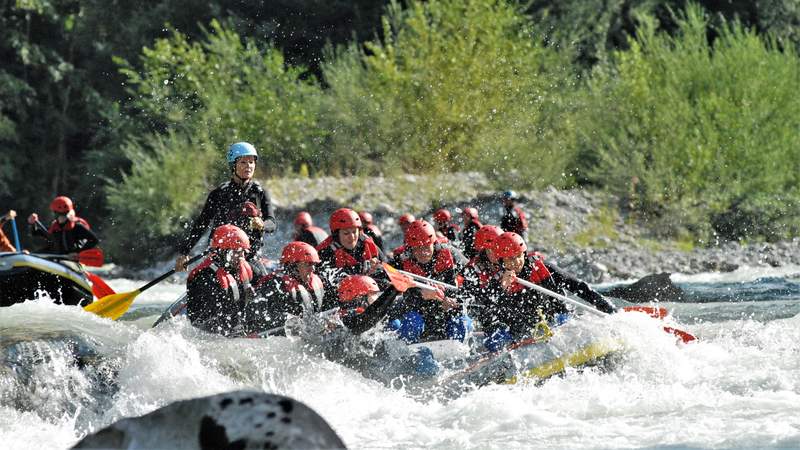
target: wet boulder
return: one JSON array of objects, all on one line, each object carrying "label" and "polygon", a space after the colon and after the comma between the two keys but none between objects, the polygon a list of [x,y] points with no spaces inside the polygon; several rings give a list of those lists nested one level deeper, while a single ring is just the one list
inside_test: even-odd
[{"label": "wet boulder", "polygon": [[143,416],[122,419],[109,426],[86,437],[73,447],[77,449],[102,448],[119,449],[144,448],[199,449],[295,449],[320,448],[345,448],[345,444],[322,417],[306,405],[288,397],[253,391],[237,391],[205,397],[175,402]]},{"label": "wet boulder", "polygon": [[628,285],[615,287],[605,292],[604,295],[623,299],[631,302],[638,303],[657,301],[666,302],[680,302],[685,300],[685,295],[683,290],[672,282],[669,273],[660,273],[656,274],[648,275],[633,283]]}]

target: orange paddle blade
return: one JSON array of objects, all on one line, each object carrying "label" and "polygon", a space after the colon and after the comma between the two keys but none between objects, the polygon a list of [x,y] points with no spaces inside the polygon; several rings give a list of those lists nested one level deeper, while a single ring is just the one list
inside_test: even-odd
[{"label": "orange paddle blade", "polygon": [[383,263],[383,267],[388,277],[395,289],[399,292],[405,292],[407,289],[417,287],[417,283],[410,277],[399,272],[398,270],[387,263]]}]

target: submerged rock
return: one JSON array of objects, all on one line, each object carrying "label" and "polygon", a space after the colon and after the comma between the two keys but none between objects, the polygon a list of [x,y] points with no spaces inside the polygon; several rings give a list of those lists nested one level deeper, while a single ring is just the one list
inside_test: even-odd
[{"label": "submerged rock", "polygon": [[637,303],[654,301],[671,302],[679,302],[685,300],[685,296],[683,291],[671,281],[669,273],[660,273],[658,274],[648,275],[629,285],[616,287],[604,293],[606,295],[623,299]]},{"label": "submerged rock", "polygon": [[122,419],[107,427],[86,437],[73,447],[78,449],[99,448],[122,449],[145,448],[196,449],[273,449],[344,448],[345,444],[322,417],[305,405],[288,397],[253,391],[235,391],[235,392],[176,402],[140,417]]}]

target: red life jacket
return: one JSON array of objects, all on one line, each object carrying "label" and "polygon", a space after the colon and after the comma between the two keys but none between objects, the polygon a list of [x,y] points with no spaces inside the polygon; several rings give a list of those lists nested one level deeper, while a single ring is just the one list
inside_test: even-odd
[{"label": "red life jacket", "polygon": [[[525,274],[526,269],[524,267],[522,272],[519,277],[536,284],[541,284],[541,282],[551,277],[551,274],[544,263],[544,258],[539,252],[529,252],[526,258],[530,270],[530,274]],[[510,287],[509,292],[515,293],[527,288],[518,283],[514,282]]]},{"label": "red life jacket", "polygon": [[365,261],[379,257],[379,251],[376,245],[372,239],[360,233],[358,242],[354,250],[358,249],[359,244],[363,244],[363,249],[360,254],[353,255],[350,251],[346,250],[338,240],[334,239],[334,236],[329,236],[317,249],[323,257],[322,252],[329,248],[333,250],[333,265],[338,268],[343,268],[355,266]]},{"label": "red life jacket", "polygon": [[400,255],[399,259],[402,270],[434,279],[434,275],[454,268],[455,265],[453,256],[449,249],[446,248],[438,242],[434,244],[434,253],[432,258],[434,262],[433,267],[433,273],[427,273],[413,257],[411,248],[406,248]]},{"label": "red life jacket", "polygon": [[70,218],[62,225],[56,220],[52,221],[48,230],[48,234],[53,234],[64,231],[70,231],[74,228],[76,223],[79,223],[83,226],[88,230],[92,229],[91,228],[88,222],[82,218],[76,216],[71,219]]},{"label": "red life jacket", "polygon": [[251,281],[253,276],[252,268],[243,258],[239,260],[239,268],[237,276],[232,275],[223,268],[219,267],[213,260],[212,257],[208,257],[190,272],[187,278],[187,282],[199,274],[202,270],[209,269],[213,270],[215,274],[215,278],[222,289],[226,291],[230,290],[234,300],[238,301],[240,297],[239,287],[237,281],[237,277],[245,290],[249,290]]},{"label": "red life jacket", "polygon": [[322,281],[317,274],[312,273],[310,285],[306,285],[302,283],[296,278],[287,274],[283,275],[281,281],[281,287],[285,293],[289,294],[294,301],[302,304],[303,310],[311,313],[321,311],[325,292],[324,285]]},{"label": "red life jacket", "polygon": [[472,268],[474,272],[478,277],[478,286],[481,288],[485,288],[494,277],[495,279],[499,272],[496,268],[492,271],[489,270],[480,263],[480,256],[476,256],[471,259],[467,265],[467,267]]}]

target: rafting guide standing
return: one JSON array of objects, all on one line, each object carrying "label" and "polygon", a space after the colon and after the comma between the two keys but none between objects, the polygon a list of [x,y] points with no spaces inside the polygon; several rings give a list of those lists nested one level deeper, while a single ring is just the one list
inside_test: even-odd
[{"label": "rafting guide standing", "polygon": [[232,178],[211,191],[199,216],[194,220],[185,238],[178,248],[179,254],[175,264],[175,270],[180,271],[186,270],[186,263],[189,259],[188,254],[209,227],[215,229],[224,224],[232,224],[241,228],[249,236],[250,244],[246,257],[257,276],[266,272],[260,260],[259,252],[263,244],[263,233],[273,233],[276,228],[273,206],[269,194],[257,181],[253,180],[258,156],[256,149],[251,143],[239,142],[230,146],[226,156]]}]

